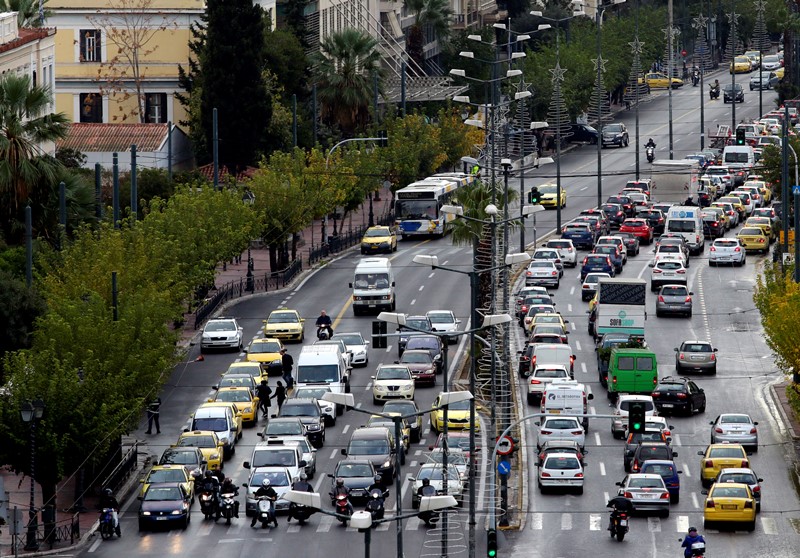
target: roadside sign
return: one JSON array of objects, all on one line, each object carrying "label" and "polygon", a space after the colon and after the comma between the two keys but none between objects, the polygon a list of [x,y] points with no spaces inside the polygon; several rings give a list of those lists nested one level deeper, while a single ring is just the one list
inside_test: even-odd
[{"label": "roadside sign", "polygon": [[800,185],[793,185],[792,188],[792,194],[800,194]]},{"label": "roadside sign", "polygon": [[499,442],[497,445],[497,454],[504,456],[510,455],[514,449],[514,443],[513,439],[509,436],[504,436]]},{"label": "roadside sign", "polygon": [[510,463],[508,461],[502,460],[498,462],[497,467],[498,473],[501,475],[507,475],[510,473],[511,467]]},{"label": "roadside sign", "polygon": [[782,256],[782,264],[785,266],[794,264],[794,254],[792,253],[783,253]]}]

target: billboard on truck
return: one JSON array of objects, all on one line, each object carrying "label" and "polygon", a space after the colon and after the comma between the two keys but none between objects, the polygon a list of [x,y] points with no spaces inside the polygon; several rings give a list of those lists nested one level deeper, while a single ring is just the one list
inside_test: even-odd
[{"label": "billboard on truck", "polygon": [[652,182],[650,200],[657,202],[670,202],[683,203],[688,197],[697,197],[699,182],[700,170],[699,161],[691,159],[682,159],[678,160],[655,160],[651,165]]},{"label": "billboard on truck", "polygon": [[642,279],[602,278],[598,286],[598,303],[595,310],[595,336],[599,337],[606,333],[627,333],[633,335],[644,336],[646,315],[645,306],[647,294],[647,282]]}]

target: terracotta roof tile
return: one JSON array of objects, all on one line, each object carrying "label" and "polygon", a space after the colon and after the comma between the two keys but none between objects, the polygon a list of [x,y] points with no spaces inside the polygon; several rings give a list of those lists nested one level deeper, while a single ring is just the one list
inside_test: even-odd
[{"label": "terracotta roof tile", "polygon": [[[252,177],[257,168],[253,167],[248,167],[237,174],[235,178],[236,182],[241,182],[246,179]],[[213,163],[212,163],[202,166],[197,169],[209,182],[213,181]],[[231,174],[226,167],[220,167],[219,172],[219,178],[220,182],[226,181]]]},{"label": "terracotta roof tile", "polygon": [[168,133],[168,124],[152,123],[145,124],[129,123],[72,123],[67,138],[58,142],[57,147],[74,149],[84,152],[124,152],[130,149],[131,144],[136,144],[138,152],[153,152],[158,150],[166,140]]},{"label": "terracotta roof tile", "polygon": [[0,53],[6,52],[12,50],[21,46],[56,34],[56,30],[52,28],[19,28],[19,37],[9,42],[0,44]]}]

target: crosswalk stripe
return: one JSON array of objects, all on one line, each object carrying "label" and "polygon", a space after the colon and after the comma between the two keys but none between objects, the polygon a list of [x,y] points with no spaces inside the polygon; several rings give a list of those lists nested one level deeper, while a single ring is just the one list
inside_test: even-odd
[{"label": "crosswalk stripe", "polygon": [[688,516],[681,515],[676,518],[676,530],[680,533],[684,533],[688,532],[689,524],[689,520]]},{"label": "crosswalk stripe", "polygon": [[761,517],[760,519],[762,527],[764,534],[771,535],[778,535],[778,529],[777,524],[774,518],[766,517]]},{"label": "crosswalk stripe", "polygon": [[661,532],[661,523],[659,518],[653,517],[647,517],[648,525],[648,530],[651,532]]},{"label": "crosswalk stripe", "polygon": [[563,513],[561,517],[561,530],[572,530],[572,514],[567,513]]},{"label": "crosswalk stripe", "polygon": [[295,533],[300,531],[300,526],[298,525],[289,525],[286,530],[288,534],[289,533]]},{"label": "crosswalk stripe", "polygon": [[589,519],[589,529],[592,531],[597,531],[601,530],[602,524],[602,516],[595,514],[590,514]]},{"label": "crosswalk stripe", "polygon": [[376,531],[388,531],[391,525],[387,522],[388,523],[381,523],[376,527]]},{"label": "crosswalk stripe", "polygon": [[536,512],[531,515],[531,519],[530,526],[531,524],[531,529],[536,530],[542,530],[543,526],[543,514]]},{"label": "crosswalk stripe", "polygon": [[332,526],[334,518],[326,515],[321,517],[320,522],[315,532],[329,532]]},{"label": "crosswalk stripe", "polygon": [[415,531],[418,529],[419,525],[419,520],[415,520],[414,518],[410,518],[410,519],[406,521],[405,530],[408,531]]},{"label": "crosswalk stripe", "polygon": [[200,524],[202,525],[200,526],[198,535],[201,536],[207,536],[211,534],[211,530],[213,529],[214,523],[209,521],[205,522]]}]

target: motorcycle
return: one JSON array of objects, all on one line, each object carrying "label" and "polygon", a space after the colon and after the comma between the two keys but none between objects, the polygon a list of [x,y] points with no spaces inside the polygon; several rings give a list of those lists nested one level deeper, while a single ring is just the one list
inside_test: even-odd
[{"label": "motorcycle", "polygon": [[206,519],[209,519],[213,516],[218,516],[218,504],[214,492],[210,490],[203,490],[200,494],[199,501],[200,499],[200,509]]},{"label": "motorcycle", "polygon": [[694,70],[692,74],[692,85],[696,87],[699,83],[700,79],[700,74],[698,70]]},{"label": "motorcycle", "polygon": [[610,526],[610,535],[612,538],[616,537],[617,541],[622,542],[626,533],[630,530],[628,525],[629,521],[627,513],[621,512],[613,513],[612,511]]},{"label": "motorcycle", "polygon": [[383,491],[378,488],[373,488],[370,492],[370,498],[366,506],[365,510],[371,514],[373,522],[384,518],[384,511],[385,499],[389,496],[389,491]]},{"label": "motorcycle", "polygon": [[653,162],[655,157],[654,152],[655,148],[651,146],[647,146],[646,149],[646,157],[649,163]]},{"label": "motorcycle", "polygon": [[[433,527],[440,519],[439,511],[431,510],[429,511],[423,511],[417,514],[417,517],[424,522],[427,527]],[[433,496],[441,493],[441,491],[437,491],[431,486],[425,486],[421,488],[420,497]]]},{"label": "motorcycle", "polygon": [[315,509],[305,506],[293,503],[290,503],[290,516],[298,521],[301,526],[315,513]]},{"label": "motorcycle", "polygon": [[332,336],[332,328],[329,326],[319,326],[317,329],[317,336],[318,340],[329,340]]},{"label": "motorcycle", "polygon": [[221,516],[226,519],[226,525],[231,525],[231,520],[234,516],[236,503],[234,493],[225,493],[221,495]]},{"label": "motorcycle", "polygon": [[345,525],[349,519],[351,515],[351,505],[348,496],[345,494],[340,494],[335,496],[335,506],[337,517],[342,524]]},{"label": "motorcycle", "polygon": [[261,522],[262,528],[266,528],[269,523],[273,523],[276,528],[278,525],[277,520],[272,510],[271,501],[273,499],[267,496],[259,496],[257,500],[257,520]]},{"label": "motorcycle", "polygon": [[692,557],[697,558],[704,558],[705,552],[705,542],[696,542],[691,545],[691,553]]},{"label": "motorcycle", "polygon": [[710,88],[710,100],[714,100],[719,98],[720,90],[719,86],[712,85]]},{"label": "motorcycle", "polygon": [[100,534],[103,540],[107,540],[114,536],[113,535],[115,530],[113,522],[112,508],[103,508],[101,511],[99,529]]}]

